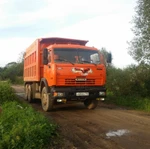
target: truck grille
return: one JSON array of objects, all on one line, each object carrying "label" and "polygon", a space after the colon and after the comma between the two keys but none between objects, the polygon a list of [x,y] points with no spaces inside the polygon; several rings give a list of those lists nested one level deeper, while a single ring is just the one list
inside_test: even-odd
[{"label": "truck grille", "polygon": [[68,85],[94,85],[95,83],[95,79],[87,79],[84,81],[79,81],[78,79],[78,81],[74,79],[65,79],[65,84]]}]

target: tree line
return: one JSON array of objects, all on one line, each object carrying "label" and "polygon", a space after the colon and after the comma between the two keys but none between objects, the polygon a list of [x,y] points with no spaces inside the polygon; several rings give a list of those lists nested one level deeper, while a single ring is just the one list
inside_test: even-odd
[{"label": "tree line", "polygon": [[20,60],[17,62],[11,62],[7,64],[3,67],[0,67],[0,80],[8,80],[12,83],[23,83],[23,65],[24,65],[23,61],[23,57],[22,56],[21,60]]}]

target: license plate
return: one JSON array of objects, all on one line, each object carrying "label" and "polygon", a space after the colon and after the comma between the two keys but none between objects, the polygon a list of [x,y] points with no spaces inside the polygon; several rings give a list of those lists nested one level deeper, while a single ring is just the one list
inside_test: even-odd
[{"label": "license plate", "polygon": [[76,78],[76,81],[86,81],[86,78]]},{"label": "license plate", "polygon": [[89,92],[78,92],[77,91],[76,96],[89,96]]}]

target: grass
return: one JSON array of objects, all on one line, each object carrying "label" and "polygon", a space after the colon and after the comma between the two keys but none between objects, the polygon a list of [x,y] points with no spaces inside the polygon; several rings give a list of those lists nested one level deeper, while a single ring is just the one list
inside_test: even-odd
[{"label": "grass", "polygon": [[34,111],[30,106],[26,107],[19,104],[15,101],[10,101],[12,102],[5,102],[2,106],[2,113],[0,117],[0,148],[3,149],[8,148],[21,149],[34,148],[36,149],[41,148],[39,149],[44,148],[45,145],[50,145],[50,140],[54,137],[52,136],[57,135],[56,131],[57,125],[54,124],[49,122],[44,116],[39,113]]},{"label": "grass", "polygon": [[44,149],[53,146],[55,146],[57,143],[56,139],[59,137],[57,129],[58,127],[56,124],[49,120],[43,115],[40,113],[36,111],[30,106],[24,103],[18,102],[16,97],[12,89],[11,88],[9,83],[5,82],[6,83],[2,82],[0,84],[0,100],[2,112],[0,112],[0,149]]},{"label": "grass", "polygon": [[117,105],[122,106],[128,107],[136,110],[140,110],[148,112],[150,112],[150,98],[145,98],[134,96],[125,96],[127,97],[120,96],[108,95],[108,96],[105,102],[108,103],[113,103]]}]

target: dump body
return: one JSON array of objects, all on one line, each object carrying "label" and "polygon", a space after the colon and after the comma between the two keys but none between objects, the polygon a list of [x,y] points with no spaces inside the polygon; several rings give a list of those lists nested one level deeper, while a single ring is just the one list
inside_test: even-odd
[{"label": "dump body", "polygon": [[[99,99],[105,97],[105,93],[106,91],[105,87],[106,79],[106,71],[102,56],[97,48],[85,46],[88,41],[84,40],[71,39],[61,38],[42,38],[36,40],[26,51],[24,58],[24,77],[26,97],[28,101],[29,100],[35,98],[36,98],[39,93],[38,97],[42,99],[42,95],[43,97],[43,101],[48,99],[43,95],[45,94],[51,95],[48,100],[53,101],[53,103],[62,102],[71,100],[86,101],[94,97],[94,102]],[[61,95],[63,96],[58,96],[58,94]],[[87,105],[87,103],[84,104]]]}]

